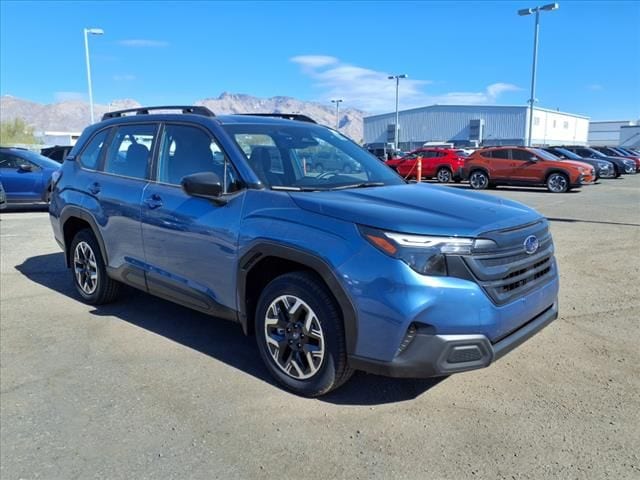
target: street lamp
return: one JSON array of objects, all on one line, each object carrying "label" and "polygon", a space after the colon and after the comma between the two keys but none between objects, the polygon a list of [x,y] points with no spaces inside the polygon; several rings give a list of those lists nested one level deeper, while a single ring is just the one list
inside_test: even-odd
[{"label": "street lamp", "polygon": [[535,13],[534,47],[533,54],[532,76],[531,85],[531,93],[529,101],[530,107],[529,116],[528,137],[527,146],[531,146],[532,140],[533,114],[533,110],[535,99],[535,89],[536,77],[537,59],[539,24],[539,16],[541,10],[550,11],[558,9],[560,4],[556,3],[552,3],[542,6],[518,10],[518,15],[523,16],[527,16]]},{"label": "street lamp", "polygon": [[343,99],[332,99],[331,102],[336,104],[336,130],[339,130],[339,106],[343,101]]},{"label": "street lamp", "polygon": [[408,78],[408,75],[405,74],[393,75],[387,77],[391,80],[396,79],[396,108],[395,112],[396,112],[395,126],[394,147],[395,150],[399,150],[399,90],[399,80]]},{"label": "street lamp", "polygon": [[95,123],[94,122],[94,111],[93,100],[92,87],[91,74],[90,61],[88,41],[88,35],[103,35],[104,31],[99,28],[84,28],[84,37],[85,53],[87,73],[88,88],[90,108],[90,114],[91,124]]}]

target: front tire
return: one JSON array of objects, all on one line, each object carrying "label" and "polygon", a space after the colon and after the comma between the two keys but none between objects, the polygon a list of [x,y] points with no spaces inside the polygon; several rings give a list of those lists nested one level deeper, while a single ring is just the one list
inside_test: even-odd
[{"label": "front tire", "polygon": [[88,229],[83,229],[78,232],[73,239],[70,250],[70,261],[72,269],[74,284],[78,293],[86,303],[93,305],[100,305],[112,302],[117,298],[121,287],[120,283],[108,277],[99,245],[92,231]]},{"label": "front tire", "polygon": [[564,174],[555,172],[548,176],[546,184],[549,191],[553,193],[564,193],[568,191],[570,187],[570,183],[568,177]]},{"label": "front tire", "polygon": [[483,190],[489,187],[489,179],[487,175],[484,171],[480,170],[476,170],[471,172],[469,179],[470,186],[474,189],[479,190]]},{"label": "front tire", "polygon": [[306,272],[293,272],[278,277],[269,283],[260,296],[255,315],[256,338],[260,354],[271,375],[285,388],[299,395],[310,397],[320,396],[340,386],[350,378],[352,371],[347,365],[346,343],[341,313],[337,304],[322,282],[313,274]]}]

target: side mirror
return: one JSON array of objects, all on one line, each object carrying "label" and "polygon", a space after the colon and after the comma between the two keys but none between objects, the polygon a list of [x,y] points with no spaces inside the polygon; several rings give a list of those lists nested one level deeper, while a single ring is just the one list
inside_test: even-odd
[{"label": "side mirror", "polygon": [[191,196],[209,199],[221,204],[226,203],[222,198],[223,190],[219,177],[215,174],[211,172],[201,172],[185,176],[181,181],[181,185],[184,191]]},{"label": "side mirror", "polygon": [[32,172],[33,170],[33,166],[28,164],[21,164],[18,168],[19,171],[24,172]]},{"label": "side mirror", "polygon": [[529,159],[529,161],[534,163],[538,162],[538,158],[535,156],[531,156]]}]

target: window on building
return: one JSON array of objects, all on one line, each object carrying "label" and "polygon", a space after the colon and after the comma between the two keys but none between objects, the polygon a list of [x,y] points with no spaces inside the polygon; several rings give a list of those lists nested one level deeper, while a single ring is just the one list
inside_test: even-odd
[{"label": "window on building", "polygon": [[568,121],[564,121],[563,127],[565,128],[563,129],[568,129],[569,127],[569,123]]},{"label": "window on building", "polygon": [[553,128],[556,128],[557,123],[556,120],[553,120],[553,125],[552,123]]},{"label": "window on building", "polygon": [[533,124],[534,126],[538,126],[540,123],[540,117],[536,117],[534,116],[533,120]]}]

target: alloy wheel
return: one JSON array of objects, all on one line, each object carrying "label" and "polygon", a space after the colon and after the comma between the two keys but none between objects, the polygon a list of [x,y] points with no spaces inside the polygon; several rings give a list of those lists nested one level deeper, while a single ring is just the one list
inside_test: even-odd
[{"label": "alloy wheel", "polygon": [[488,179],[486,175],[482,172],[476,171],[471,174],[469,181],[472,188],[477,189],[483,189],[487,187],[488,183]]},{"label": "alloy wheel", "polygon": [[560,174],[552,174],[548,180],[548,189],[554,193],[561,193],[566,191],[568,186],[568,182],[565,176]]},{"label": "alloy wheel", "polygon": [[443,168],[438,171],[437,176],[437,180],[441,183],[447,183],[451,182],[451,173],[448,169],[444,168]]},{"label": "alloy wheel", "polygon": [[88,243],[82,241],[77,244],[74,253],[74,271],[77,284],[84,293],[88,295],[93,294],[96,290],[98,282],[98,270],[95,255]]},{"label": "alloy wheel", "polygon": [[321,367],[325,356],[324,334],[320,323],[316,315],[309,305],[299,298],[293,295],[282,295],[273,300],[267,309],[265,319],[265,337],[269,353],[274,361],[283,372],[294,379],[301,380],[310,378],[316,374]]}]

